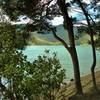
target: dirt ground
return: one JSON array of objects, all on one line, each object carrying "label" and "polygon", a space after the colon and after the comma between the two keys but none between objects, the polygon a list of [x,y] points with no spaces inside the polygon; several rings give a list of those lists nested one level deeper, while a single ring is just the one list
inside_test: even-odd
[{"label": "dirt ground", "polygon": [[[64,94],[65,100],[68,100],[68,98],[72,96],[73,98],[74,99],[71,98],[70,100],[100,100],[100,71],[97,71],[96,74],[96,79],[98,90],[97,91],[93,88],[92,79],[91,75],[90,74],[85,76],[81,78],[81,81],[83,89],[84,96],[78,96],[78,98],[72,95],[76,94],[75,93],[75,91],[74,80],[70,82],[70,83],[66,85],[66,90]],[[64,100],[63,98],[62,100]]]}]

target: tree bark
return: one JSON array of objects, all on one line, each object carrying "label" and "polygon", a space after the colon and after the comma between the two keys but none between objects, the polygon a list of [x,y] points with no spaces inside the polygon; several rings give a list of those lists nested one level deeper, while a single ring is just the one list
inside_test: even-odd
[{"label": "tree bark", "polygon": [[53,33],[54,37],[61,42],[70,54],[72,59],[73,66],[74,72],[75,86],[76,90],[76,94],[81,95],[83,95],[82,87],[81,83],[80,74],[79,63],[77,54],[75,46],[74,34],[73,27],[72,18],[69,17],[68,12],[66,8],[66,2],[65,4],[64,0],[58,0],[57,2],[64,18],[64,19],[66,26],[65,26],[68,32],[69,39],[70,45],[69,47],[68,45],[63,39],[59,37],[53,29],[54,28],[52,28],[48,25],[45,23],[44,23],[46,27],[50,29]]},{"label": "tree bark", "polygon": [[79,64],[77,54],[75,47],[71,48],[73,49],[69,49],[71,50],[70,53],[72,59],[74,71],[74,78],[75,76],[74,80],[75,79],[76,93],[79,94],[83,94],[82,89],[80,77]]},{"label": "tree bark", "polygon": [[96,61],[96,55],[95,46],[94,42],[93,35],[91,35],[91,41],[92,47],[93,59],[93,63],[91,67],[91,71],[93,84],[94,88],[97,89],[96,81],[95,74],[94,69],[95,71]]}]

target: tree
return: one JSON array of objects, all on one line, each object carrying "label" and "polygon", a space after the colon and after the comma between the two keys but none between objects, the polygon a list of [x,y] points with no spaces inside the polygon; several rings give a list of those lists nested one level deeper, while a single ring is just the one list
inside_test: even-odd
[{"label": "tree", "polygon": [[23,55],[21,51],[18,51],[21,44],[22,47],[23,43],[24,42],[18,41],[17,36],[19,37],[18,33],[19,34],[20,33],[20,35],[21,37],[22,31],[21,34],[18,30],[18,32],[17,34],[16,27],[12,25],[9,23],[0,23],[0,89],[1,97],[2,99],[19,100],[24,100],[26,99],[31,100],[29,99],[41,100],[41,98],[45,99],[46,100],[55,100],[56,96],[57,93],[60,92],[61,84],[63,85],[65,77],[65,70],[61,68],[61,65],[55,53],[53,53],[52,58],[46,50],[47,54],[48,55],[39,56],[36,60],[31,63],[27,61],[27,57]]},{"label": "tree", "polygon": [[[27,71],[27,75],[28,74],[25,78],[22,85],[22,90],[26,90],[22,92],[24,96],[25,94],[26,98],[37,100],[42,100],[40,99],[47,100],[56,100],[57,98],[57,94],[62,95],[60,94],[61,90],[61,84],[64,85],[63,82],[64,84],[65,74],[65,70],[62,69],[58,59],[57,58],[55,52],[51,58],[49,55],[49,53],[47,49],[47,54],[42,56],[38,56],[37,60],[33,61],[32,66],[31,65]],[[62,96],[61,97],[62,99]]]},{"label": "tree", "polygon": [[[82,10],[86,18],[86,19],[88,26],[89,34],[91,38],[91,42],[93,55],[93,63],[91,67],[91,71],[93,83],[94,88],[97,89],[96,81],[95,76],[95,72],[94,72],[96,65],[96,53],[94,41],[94,32],[91,26],[91,24],[90,19],[91,19],[92,19],[93,22],[94,23],[93,19],[92,18],[91,15],[89,15],[88,11],[85,9],[87,7],[84,7],[84,2],[83,4],[80,0],[76,0],[77,4],[78,3]],[[89,20],[89,16],[90,18]]]},{"label": "tree", "polygon": [[69,52],[72,58],[72,60],[74,68],[74,75],[75,79],[76,91],[77,94],[83,94],[82,91],[82,87],[80,82],[80,78],[79,65],[78,59],[75,47],[74,33],[73,30],[73,22],[71,16],[70,18],[67,10],[68,10],[67,6],[68,7],[66,4],[66,2],[62,0],[58,0],[58,4],[63,15],[64,19],[65,28],[67,29],[69,37],[70,45],[70,47],[68,47],[67,43],[66,45],[64,44],[67,49]]},{"label": "tree", "polygon": [[[33,20],[32,27],[33,25],[33,29],[38,30],[40,28],[50,30],[52,31],[56,39],[58,39],[61,43],[62,41],[62,43],[69,52],[71,56],[73,64],[74,71],[74,75],[76,90],[76,94],[83,94],[82,89],[80,77],[79,64],[79,63],[76,50],[75,45],[74,37],[73,26],[73,19],[70,17],[69,16],[68,11],[69,3],[66,3],[65,0],[57,0],[57,2],[52,5],[50,4],[54,1],[52,0],[46,0],[46,2],[45,2],[41,0],[40,1],[38,0],[30,0],[32,1],[26,0],[20,0],[22,1],[18,0],[19,1],[14,0],[17,2],[12,2],[12,0],[7,1],[3,0],[5,2],[2,4],[2,8],[4,8],[4,9],[7,13],[9,15],[14,18],[14,15],[17,15],[16,11],[17,13],[18,11],[18,16],[20,12],[20,14],[24,14],[26,15]],[[58,36],[57,36],[56,32],[54,28],[53,29],[49,23],[48,25],[48,19],[51,19],[55,17],[56,16],[60,16],[58,15],[62,15],[64,19],[64,23],[63,24],[65,28],[66,29],[67,29],[69,37],[70,46],[68,46],[66,42]],[[12,3],[14,3],[13,5],[12,7]],[[16,16],[15,17],[16,19]]]},{"label": "tree", "polygon": [[[17,37],[18,34],[20,34],[20,36],[22,39],[23,41],[23,35],[21,31],[21,33],[16,31],[16,30],[15,26],[13,26],[9,23],[2,22],[1,24],[0,22],[0,81],[1,79],[0,83],[0,87],[2,95],[2,99],[4,97],[5,99],[10,98],[11,100],[15,100],[13,86],[16,85],[11,83],[14,83],[12,82],[16,80],[14,78],[15,76],[17,80],[18,78],[17,82],[19,82],[19,83],[15,83],[18,84],[20,83],[21,78],[22,80],[23,74],[23,67],[25,63],[24,64],[22,63],[24,58],[25,57],[21,57],[21,53],[17,53],[19,52],[15,49],[18,48],[22,47],[23,42],[21,43],[19,43],[17,39],[19,36]],[[20,69],[19,71],[19,67],[21,67]],[[8,85],[8,87],[5,86]]]}]

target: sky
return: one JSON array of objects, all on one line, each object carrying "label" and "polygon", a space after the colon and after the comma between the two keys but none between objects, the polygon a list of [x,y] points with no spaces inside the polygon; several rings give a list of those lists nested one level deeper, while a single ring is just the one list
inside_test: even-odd
[{"label": "sky", "polygon": [[[75,13],[73,10],[71,10],[71,13],[69,13],[71,17],[72,16],[72,17],[77,17],[77,20],[80,20],[82,23],[87,24],[85,20],[82,20],[85,19],[85,16],[82,13],[78,13],[78,12]],[[27,24],[28,22],[30,22],[30,19],[29,18],[25,18],[26,16],[21,16],[19,17],[19,21],[16,22],[11,22],[12,24]],[[64,19],[63,19],[63,16],[60,16],[60,17],[56,17],[53,20],[51,20],[52,25],[57,26],[57,25],[63,24]],[[51,4],[49,6],[51,6],[52,4],[55,4],[57,0],[53,0],[53,2],[51,2]],[[88,4],[90,3],[90,0],[82,0]],[[73,9],[77,11],[82,12],[80,9]],[[93,13],[93,10],[91,9],[90,12]],[[46,0],[42,0],[43,3],[45,1],[46,2]],[[68,0],[67,0],[68,1]],[[69,0],[70,1],[70,0]]]},{"label": "sky", "polygon": [[[72,9],[70,14],[69,12],[69,14],[70,16],[78,18],[76,19],[78,20],[84,24],[88,24],[87,23],[85,19],[85,15],[84,17],[83,13],[78,13],[81,12],[83,12],[78,8],[73,10],[75,10],[74,12]],[[51,21],[54,26],[55,24],[55,26],[60,24],[64,24],[63,23],[64,20],[62,16],[58,17],[56,17]],[[98,12],[94,12],[92,8],[91,10],[90,8],[89,13],[94,14],[96,14]],[[90,4],[91,0],[84,0],[82,1],[88,4]],[[97,4],[100,5],[100,2]],[[94,19],[94,16],[91,17]],[[75,13],[75,11],[77,11],[79,11],[77,12]],[[55,1],[57,0],[52,0]],[[71,0],[66,0],[69,1]],[[52,3],[53,5],[53,2]],[[55,3],[55,2],[54,1],[54,3]]]},{"label": "sky", "polygon": [[63,24],[64,18],[63,20],[63,16],[59,16],[61,17],[56,17],[50,22],[55,26],[62,24]]}]

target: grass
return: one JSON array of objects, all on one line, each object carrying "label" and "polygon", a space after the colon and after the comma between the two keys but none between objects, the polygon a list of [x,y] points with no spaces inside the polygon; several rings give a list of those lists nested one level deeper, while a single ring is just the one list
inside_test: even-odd
[{"label": "grass", "polygon": [[68,100],[68,98],[72,96],[73,96],[73,97],[74,98],[70,100],[100,100],[100,71],[97,71],[96,74],[96,78],[98,89],[98,91],[96,91],[93,87],[92,83],[92,79],[91,75],[87,75],[81,78],[81,81],[84,94],[84,99],[83,97],[75,98],[76,97],[72,95],[76,94],[75,93],[75,90],[74,81],[69,83],[67,86],[66,92],[64,93],[66,97],[66,99],[64,100]]},{"label": "grass", "polygon": [[33,45],[61,45],[61,43],[56,41],[57,42],[54,42],[48,41],[44,39],[40,39],[40,38],[33,36],[35,37],[30,38],[28,42],[28,44]]}]

